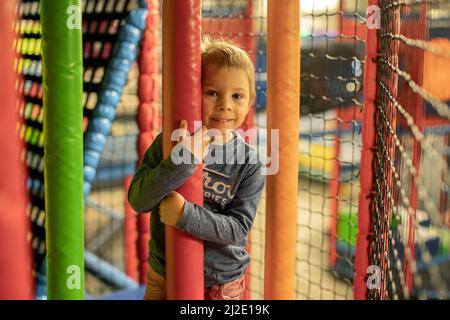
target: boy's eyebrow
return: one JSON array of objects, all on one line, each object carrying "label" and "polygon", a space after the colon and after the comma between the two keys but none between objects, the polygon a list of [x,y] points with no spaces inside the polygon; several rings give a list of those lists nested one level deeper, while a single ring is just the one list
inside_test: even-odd
[{"label": "boy's eyebrow", "polygon": [[[246,89],[242,87],[237,87],[233,88],[233,91],[244,91],[245,93]],[[203,87],[215,87],[215,85],[209,83],[205,83],[204,85],[203,83]]]}]

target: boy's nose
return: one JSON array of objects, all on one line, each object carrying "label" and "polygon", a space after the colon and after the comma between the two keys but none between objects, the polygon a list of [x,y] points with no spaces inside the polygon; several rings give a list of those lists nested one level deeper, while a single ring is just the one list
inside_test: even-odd
[{"label": "boy's nose", "polygon": [[218,101],[218,109],[221,111],[227,111],[231,110],[231,103],[228,98],[223,98]]},{"label": "boy's nose", "polygon": [[228,105],[230,104],[220,104],[218,108],[221,111],[230,111],[232,108]]}]

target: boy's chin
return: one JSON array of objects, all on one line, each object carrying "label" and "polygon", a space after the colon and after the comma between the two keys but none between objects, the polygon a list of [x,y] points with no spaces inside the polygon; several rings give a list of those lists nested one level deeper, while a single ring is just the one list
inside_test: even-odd
[{"label": "boy's chin", "polygon": [[222,135],[230,134],[231,131],[235,130],[235,128],[231,126],[224,128],[223,127],[211,126],[212,127],[208,127],[208,129],[213,129],[217,134],[219,130]]},{"label": "boy's chin", "polygon": [[221,124],[208,123],[207,127],[208,129],[212,129],[216,130],[221,131],[222,134],[224,134],[228,131],[236,129],[234,127],[234,123],[224,124],[221,125]]}]

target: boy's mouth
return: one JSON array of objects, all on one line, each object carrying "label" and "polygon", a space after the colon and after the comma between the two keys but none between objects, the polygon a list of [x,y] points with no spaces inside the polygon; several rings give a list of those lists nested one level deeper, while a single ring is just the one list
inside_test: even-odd
[{"label": "boy's mouth", "polygon": [[233,121],[233,119],[220,118],[212,117],[211,118],[211,119],[217,122],[223,123],[227,123]]}]

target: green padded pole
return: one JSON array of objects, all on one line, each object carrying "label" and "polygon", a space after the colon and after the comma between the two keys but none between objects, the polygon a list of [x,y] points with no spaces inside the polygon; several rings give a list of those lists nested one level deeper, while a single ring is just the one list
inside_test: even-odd
[{"label": "green padded pole", "polygon": [[48,299],[84,299],[84,235],[83,212],[83,140],[82,119],[83,115],[82,100],[82,57],[81,0],[41,0],[42,55],[43,67],[44,136],[44,147],[45,151],[44,166],[46,218],[47,278]]}]

